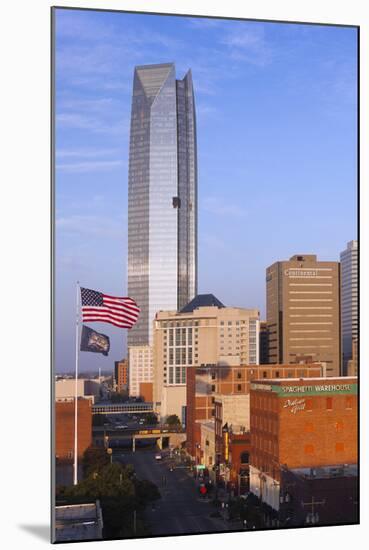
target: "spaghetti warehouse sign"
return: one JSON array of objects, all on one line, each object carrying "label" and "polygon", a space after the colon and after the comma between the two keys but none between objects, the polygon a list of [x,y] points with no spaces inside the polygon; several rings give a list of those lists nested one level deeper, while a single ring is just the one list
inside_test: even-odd
[{"label": "spaghetti warehouse sign", "polygon": [[357,395],[357,383],[347,384],[324,384],[302,385],[290,385],[260,384],[254,383],[256,384],[251,384],[251,389],[258,390],[275,392],[279,397],[306,396],[317,396],[322,395],[326,396],[335,395],[345,395],[349,394],[353,395]]}]

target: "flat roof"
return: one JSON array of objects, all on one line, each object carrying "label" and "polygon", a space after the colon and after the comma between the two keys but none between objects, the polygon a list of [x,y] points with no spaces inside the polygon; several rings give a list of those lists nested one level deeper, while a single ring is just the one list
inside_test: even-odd
[{"label": "flat roof", "polygon": [[96,503],[83,504],[59,506],[55,506],[55,539],[57,542],[68,541],[74,541],[98,539],[102,539],[102,519]]}]

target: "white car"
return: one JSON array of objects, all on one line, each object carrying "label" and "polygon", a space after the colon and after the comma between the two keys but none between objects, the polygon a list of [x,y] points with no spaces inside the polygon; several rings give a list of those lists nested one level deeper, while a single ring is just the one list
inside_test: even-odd
[{"label": "white car", "polygon": [[162,455],[160,454],[156,454],[155,457],[156,460],[162,460]]}]

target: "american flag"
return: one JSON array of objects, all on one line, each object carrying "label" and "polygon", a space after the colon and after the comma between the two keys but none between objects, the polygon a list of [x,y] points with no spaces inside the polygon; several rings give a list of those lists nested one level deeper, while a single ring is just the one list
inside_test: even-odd
[{"label": "american flag", "polygon": [[135,301],[128,297],[115,297],[104,294],[100,292],[84,288],[81,288],[82,314],[82,318],[83,322],[104,322],[112,324],[121,328],[132,328],[138,318],[140,310]]}]

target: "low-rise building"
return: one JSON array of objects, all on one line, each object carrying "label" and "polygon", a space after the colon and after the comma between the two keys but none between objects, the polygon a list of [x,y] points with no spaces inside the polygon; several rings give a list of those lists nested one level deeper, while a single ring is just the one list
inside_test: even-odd
[{"label": "low-rise building", "polygon": [[[75,401],[71,398],[64,398],[64,400],[59,400],[55,402],[55,455],[58,460],[72,460],[74,456],[75,413]],[[80,397],[77,404],[77,423],[78,445],[78,457],[81,457],[86,449],[92,444],[92,404],[91,400]]]},{"label": "low-rise building", "polygon": [[103,520],[101,508],[99,500],[94,503],[81,504],[58,506],[55,507],[55,517],[54,542],[72,542],[103,539]]},{"label": "low-rise building", "polygon": [[[186,413],[187,451],[192,457],[196,458],[196,450],[200,442],[199,437],[200,432],[197,428],[197,423],[202,420],[212,420],[215,416],[215,399],[221,400],[221,396],[228,411],[229,416],[233,408],[233,417],[228,416],[229,421],[244,427],[245,431],[249,431],[249,408],[248,403],[251,381],[261,378],[321,377],[325,371],[324,365],[312,363],[306,364],[276,365],[238,365],[224,362],[220,363],[187,368],[187,387],[186,396],[187,402]],[[232,397],[239,402],[239,407],[232,407]]]},{"label": "low-rise building", "polygon": [[281,487],[281,468],[292,470],[304,468],[320,468],[334,465],[357,464],[358,452],[357,423],[357,377],[336,377],[335,378],[283,379],[258,380],[251,384],[250,399],[251,450],[250,463],[250,490],[264,502],[277,511],[279,510]]},{"label": "low-rise building", "polygon": [[[101,387],[99,379],[78,378],[77,381],[77,396],[91,399],[93,403],[100,397]],[[55,400],[62,400],[69,399],[75,397],[76,387],[76,383],[75,379],[69,378],[63,378],[55,381]]]},{"label": "low-rise building", "polygon": [[359,491],[358,474],[357,464],[343,465],[341,464],[316,468],[299,468],[293,469],[281,468],[281,486],[279,520],[279,525],[284,526],[324,525],[350,524],[358,522],[358,495]]}]

